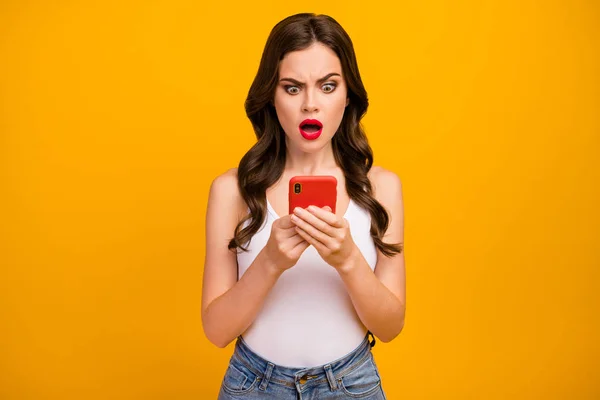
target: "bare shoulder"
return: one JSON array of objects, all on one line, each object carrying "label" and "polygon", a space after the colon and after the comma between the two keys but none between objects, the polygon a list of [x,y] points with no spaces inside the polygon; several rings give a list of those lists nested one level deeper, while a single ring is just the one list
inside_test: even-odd
[{"label": "bare shoulder", "polygon": [[238,220],[240,219],[241,215],[245,213],[246,209],[245,201],[243,199],[239,191],[237,173],[237,168],[231,168],[216,177],[211,184],[209,196],[209,208],[211,205],[227,205],[231,211],[232,206],[235,211],[234,215],[236,215]]},{"label": "bare shoulder", "polygon": [[394,172],[379,166],[373,166],[369,172],[368,176],[372,184],[375,197],[385,208],[392,208],[402,202],[402,183],[400,177]]},{"label": "bare shoulder", "polygon": [[235,191],[239,195],[237,187],[237,168],[230,168],[228,170],[214,178],[214,179],[211,185],[211,191],[214,190],[220,192],[225,191],[230,195],[235,195]]}]

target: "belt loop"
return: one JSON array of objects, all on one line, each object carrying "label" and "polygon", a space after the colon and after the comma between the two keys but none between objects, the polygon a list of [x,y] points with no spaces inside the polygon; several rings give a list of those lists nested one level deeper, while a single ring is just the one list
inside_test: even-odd
[{"label": "belt loop", "polygon": [[375,346],[376,342],[376,340],[373,334],[369,331],[367,333],[367,337],[369,337],[369,335],[372,339],[372,341],[369,340],[370,344],[370,347],[373,348]]},{"label": "belt loop", "polygon": [[260,383],[259,389],[263,391],[266,390],[267,386],[273,370],[274,368],[274,364],[270,362],[268,362],[266,370],[265,370],[263,378],[261,384]]},{"label": "belt loop", "polygon": [[332,368],[330,364],[329,364],[325,366],[324,367],[329,384],[332,391],[335,391],[337,388],[337,381],[336,381],[332,372]]}]

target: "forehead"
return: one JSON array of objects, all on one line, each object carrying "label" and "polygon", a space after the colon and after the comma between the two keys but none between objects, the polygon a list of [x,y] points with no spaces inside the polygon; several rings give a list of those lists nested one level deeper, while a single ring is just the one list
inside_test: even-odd
[{"label": "forehead", "polygon": [[341,63],[335,52],[328,47],[320,43],[316,43],[305,49],[287,53],[280,62],[279,69],[279,76],[292,77],[302,79],[316,80],[331,72],[336,72],[342,75]]}]

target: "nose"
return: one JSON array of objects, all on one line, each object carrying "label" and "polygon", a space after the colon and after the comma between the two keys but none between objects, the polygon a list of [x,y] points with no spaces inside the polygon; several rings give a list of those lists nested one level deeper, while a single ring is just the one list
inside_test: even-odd
[{"label": "nose", "polygon": [[315,99],[315,95],[311,94],[309,90],[306,91],[307,95],[304,97],[304,101],[302,106],[302,110],[306,112],[314,112],[318,111],[318,107],[316,104]]}]

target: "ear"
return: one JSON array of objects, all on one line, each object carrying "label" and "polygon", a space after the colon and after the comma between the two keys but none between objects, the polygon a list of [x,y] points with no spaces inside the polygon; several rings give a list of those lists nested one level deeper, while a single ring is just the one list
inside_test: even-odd
[{"label": "ear", "polygon": [[349,102],[349,97],[347,97],[346,106],[347,107],[349,105],[350,101]]}]

